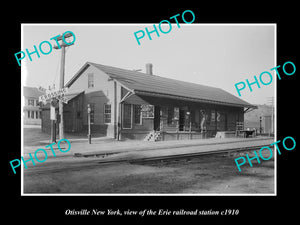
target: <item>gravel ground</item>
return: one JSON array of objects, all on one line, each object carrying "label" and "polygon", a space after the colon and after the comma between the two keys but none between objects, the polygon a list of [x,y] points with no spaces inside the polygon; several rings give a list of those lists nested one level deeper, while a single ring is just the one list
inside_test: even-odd
[{"label": "gravel ground", "polygon": [[[205,155],[197,158],[162,162],[154,162],[143,164],[115,163],[116,164],[99,164],[95,158],[75,158],[67,157],[51,159],[47,160],[44,165],[40,164],[32,169],[24,170],[24,194],[34,193],[71,194],[69,193],[84,194],[88,193],[97,194],[259,194],[274,194],[274,162],[273,158],[267,161],[263,161],[259,164],[253,160],[253,168],[249,164],[242,166],[242,172],[239,172],[235,164],[234,159],[247,153],[243,152],[241,153],[226,153],[211,155]],[[51,168],[52,165],[59,169],[46,172],[35,172],[42,168]],[[249,157],[254,156],[253,152],[249,152]],[[75,167],[67,169],[70,165],[76,165]]]}]

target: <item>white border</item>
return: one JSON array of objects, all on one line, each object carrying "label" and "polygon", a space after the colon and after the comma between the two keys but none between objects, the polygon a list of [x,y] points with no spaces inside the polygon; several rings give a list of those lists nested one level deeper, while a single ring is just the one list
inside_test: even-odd
[{"label": "white border", "polygon": [[[275,143],[277,140],[277,78],[274,74],[274,77],[276,77],[275,81],[274,96],[274,117],[273,121],[274,125],[274,135]],[[274,173],[274,195],[277,196],[277,151],[275,151],[275,145],[274,148],[273,152],[275,152],[274,160],[275,164]],[[274,58],[274,65],[277,66],[277,24],[275,24],[274,28],[274,53],[275,51]],[[275,75],[275,72],[274,73]]]},{"label": "white border", "polygon": [[[56,194],[24,194],[23,185],[24,177],[24,170],[22,165],[21,168],[21,196],[192,196],[190,197],[197,196],[277,196],[277,151],[274,150],[276,153],[274,157],[274,161],[275,165],[274,170],[274,193],[268,194],[253,193],[247,194],[226,194],[228,193],[221,194],[217,193],[211,194],[138,194],[96,194],[98,193],[88,194],[83,193],[75,194],[64,193]],[[202,24],[196,23],[191,24],[180,24],[180,26],[274,26],[274,61],[274,67],[277,66],[277,23],[234,23],[220,24],[216,23],[212,24],[206,23]],[[150,23],[144,23],[117,24],[98,23],[96,24],[80,23],[64,24],[46,23],[37,24],[27,23],[21,23],[21,49],[24,49],[23,42],[23,26],[29,25],[32,26],[42,26],[40,25],[49,26],[111,26],[133,26],[154,25]],[[277,79],[275,79],[274,98],[274,135],[275,141],[277,141]],[[23,106],[24,102],[23,93],[23,79],[21,76],[21,155],[23,155]],[[22,66],[22,60],[21,63]]]},{"label": "white border", "polygon": [[[24,139],[23,141],[24,132],[23,123],[24,125],[23,116],[23,109],[25,105],[25,101],[23,95],[24,97],[23,91],[24,83],[25,78],[22,77],[22,68],[21,70],[21,104],[21,109],[20,113],[21,119],[21,156],[23,156],[23,151]],[[24,170],[21,162],[21,196],[25,195],[27,194],[24,194],[23,186],[24,176]],[[23,42],[23,24],[21,24],[21,49],[24,49]],[[21,60],[21,68],[23,64]]]}]

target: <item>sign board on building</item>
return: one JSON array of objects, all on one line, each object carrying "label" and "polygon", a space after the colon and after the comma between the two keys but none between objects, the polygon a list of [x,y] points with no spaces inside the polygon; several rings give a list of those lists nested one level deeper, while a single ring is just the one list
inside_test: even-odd
[{"label": "sign board on building", "polygon": [[154,118],[154,105],[141,105],[141,108],[142,118]]}]

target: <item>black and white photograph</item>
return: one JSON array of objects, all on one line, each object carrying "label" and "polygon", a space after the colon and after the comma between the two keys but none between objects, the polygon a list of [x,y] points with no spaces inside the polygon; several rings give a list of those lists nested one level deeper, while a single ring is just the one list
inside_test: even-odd
[{"label": "black and white photograph", "polygon": [[191,7],[176,4],[156,4],[152,2],[116,4],[111,8],[100,2],[95,3],[87,2],[40,2],[36,5],[26,2],[26,6],[7,7],[3,17],[2,46],[4,50],[2,91],[5,102],[2,119],[4,164],[6,167],[6,193],[4,219],[12,224],[18,217],[26,222],[77,224],[156,224],[227,224],[247,222],[270,223],[283,219],[293,222],[297,217],[298,206],[292,203],[296,200],[298,163],[297,140],[298,111],[297,106],[297,40],[296,6],[286,2],[270,5],[251,3],[214,3],[209,7],[202,4]]},{"label": "black and white photograph", "polygon": [[[165,22],[158,25],[148,24],[22,24],[22,44],[26,54],[20,53],[18,61],[22,66],[22,92],[23,144],[22,191],[23,195],[40,194],[79,194],[112,195],[116,194],[161,195],[276,195],[276,167],[271,144],[275,142],[274,135],[276,127],[275,83],[272,68],[276,67],[276,24],[173,24]],[[288,71],[292,65],[286,65]],[[260,150],[264,146],[271,147]]]}]

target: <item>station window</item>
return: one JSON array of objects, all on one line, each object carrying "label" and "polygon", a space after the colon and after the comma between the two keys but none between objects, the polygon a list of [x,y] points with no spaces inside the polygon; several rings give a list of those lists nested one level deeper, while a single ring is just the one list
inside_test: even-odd
[{"label": "station window", "polygon": [[88,88],[93,88],[94,86],[94,74],[93,73],[89,73],[88,76]]},{"label": "station window", "polygon": [[109,104],[104,104],[104,123],[111,123],[111,105]]},{"label": "station window", "polygon": [[34,106],[34,99],[28,99],[28,106]]},{"label": "station window", "polygon": [[167,116],[167,124],[170,125],[174,124],[174,110],[175,112],[174,107],[168,107]]},{"label": "station window", "polygon": [[154,118],[154,105],[141,105],[141,110],[142,118]]},{"label": "station window", "polygon": [[211,122],[215,122],[215,111],[213,109],[211,112]]}]

